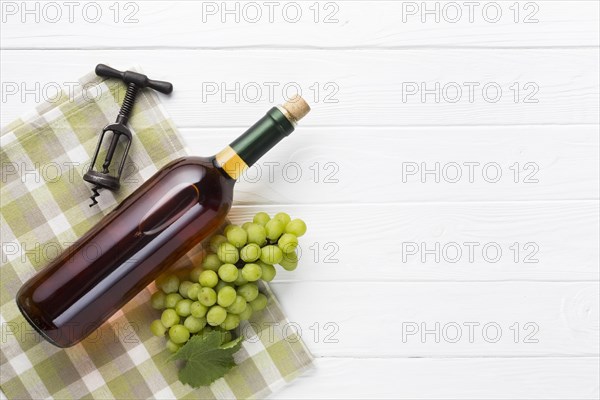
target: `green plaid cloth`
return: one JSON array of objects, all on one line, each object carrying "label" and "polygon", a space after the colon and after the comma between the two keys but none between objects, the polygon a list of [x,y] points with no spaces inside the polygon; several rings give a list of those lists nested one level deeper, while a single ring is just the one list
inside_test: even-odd
[{"label": "green plaid cloth", "polygon": [[[246,339],[236,358],[238,366],[209,387],[194,389],[180,383],[177,378],[178,366],[166,360],[170,355],[165,348],[165,339],[151,336],[149,323],[160,315],[147,303],[154,288],[151,284],[86,340],[69,349],[60,349],[44,341],[28,324],[18,310],[15,301],[16,293],[22,284],[96,223],[120,201],[167,162],[186,154],[183,142],[152,90],[139,93],[129,124],[134,136],[120,192],[114,194],[103,189],[97,207],[89,208],[90,187],[82,179],[102,128],[115,119],[126,90],[125,84],[115,80],[104,80],[91,73],[81,79],[77,93],[64,93],[60,99],[37,107],[36,112],[7,126],[1,133],[1,220],[2,262],[0,270],[0,313],[1,333],[0,386],[7,399],[36,398],[122,398],[260,398],[268,395],[312,366],[312,358],[301,340],[290,327],[280,307],[267,285],[262,290],[270,297],[269,306],[240,328]],[[199,253],[198,248],[177,263],[180,267],[193,264]]]}]

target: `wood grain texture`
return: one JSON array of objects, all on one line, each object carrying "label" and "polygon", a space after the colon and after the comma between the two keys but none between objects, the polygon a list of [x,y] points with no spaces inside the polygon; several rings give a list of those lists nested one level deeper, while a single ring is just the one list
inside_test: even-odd
[{"label": "wood grain texture", "polygon": [[459,399],[506,399],[510,398],[529,399],[597,399],[599,395],[599,361],[598,357],[582,358],[545,358],[422,359],[370,359],[326,358],[316,360],[316,368],[274,395],[273,399],[312,399],[317,398],[340,399]]},{"label": "wood grain texture", "polygon": [[[494,281],[517,280],[548,281],[561,280],[565,281],[598,280],[599,209],[596,201],[575,202],[437,203],[317,205],[237,206],[231,211],[230,218],[235,224],[250,220],[257,211],[265,210],[271,214],[283,210],[294,216],[300,216],[307,222],[309,229],[301,241],[301,266],[292,273],[281,272],[277,279],[301,283],[314,281],[371,282],[438,281]],[[469,246],[473,246],[472,258]]]},{"label": "wood grain texture", "polygon": [[[379,203],[417,201],[500,201],[581,200],[597,198],[599,189],[599,139],[597,126],[454,127],[408,128],[309,128],[301,125],[291,136],[276,146],[243,176],[236,187],[235,200],[237,205],[248,204]],[[216,154],[224,145],[238,136],[244,130],[239,128],[181,129],[192,154],[202,155]],[[378,194],[375,196],[360,196],[358,192]]]},{"label": "wood grain texture", "polygon": [[[55,86],[63,86],[90,70],[100,61],[122,69],[143,63],[150,77],[171,80],[175,88],[172,97],[163,99],[165,105],[178,127],[248,127],[273,104],[300,91],[313,108],[313,112],[303,121],[303,126],[415,126],[553,124],[598,124],[600,103],[598,49],[552,49],[490,50],[438,49],[397,51],[369,50],[360,51],[270,50],[205,51],[179,50],[83,51],[20,51],[6,50],[2,51],[6,106],[2,108],[2,120],[12,119],[25,112],[44,98],[44,90],[52,94]],[[435,90],[434,94],[424,94],[426,90]]]},{"label": "wood grain texture", "polygon": [[[314,355],[330,357],[481,357],[572,356],[597,356],[599,348],[599,296],[597,283],[531,282],[459,282],[450,283],[412,282],[369,282],[369,269],[366,265],[361,272],[367,282],[302,282],[286,283],[274,281],[272,286],[291,323],[286,329],[298,332]],[[473,326],[471,335],[469,325]]]},{"label": "wood grain texture", "polygon": [[[598,46],[598,3],[594,1],[571,1],[566,7],[564,2],[548,1],[526,1],[474,2],[472,11],[464,2],[438,1],[423,5],[422,1],[327,1],[273,2],[271,10],[264,2],[238,1],[225,4],[219,1],[188,2],[180,1],[134,1],[115,7],[114,3],[100,2],[98,7],[84,9],[86,2],[73,9],[71,20],[67,7],[40,7],[36,15],[23,15],[24,6],[8,9],[1,42],[3,48],[49,49],[58,48],[166,48],[263,48],[267,47],[300,48],[410,48],[422,46],[467,47],[484,48],[489,47]],[[44,40],[40,40],[39,32],[44,32]]]}]

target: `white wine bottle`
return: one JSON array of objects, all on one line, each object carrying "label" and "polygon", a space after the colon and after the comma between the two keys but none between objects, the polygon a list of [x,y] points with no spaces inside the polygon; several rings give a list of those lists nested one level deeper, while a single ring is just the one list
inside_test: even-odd
[{"label": "white wine bottle", "polygon": [[[18,307],[27,320],[45,339],[59,347],[69,347],[84,339],[171,265],[223,224],[232,204],[234,184],[243,172],[280,141],[294,131],[296,123],[311,110],[303,99],[297,96],[281,106],[273,107],[254,125],[216,155],[211,157],[184,157],[171,162],[160,170],[61,255],[24,284],[17,295]],[[98,254],[92,258],[87,254]]]}]

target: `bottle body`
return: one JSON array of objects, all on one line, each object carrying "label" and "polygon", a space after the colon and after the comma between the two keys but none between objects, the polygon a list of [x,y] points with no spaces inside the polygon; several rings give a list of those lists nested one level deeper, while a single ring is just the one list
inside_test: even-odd
[{"label": "bottle body", "polygon": [[160,170],[87,233],[43,270],[24,284],[17,296],[17,305],[28,321],[50,342],[60,347],[72,346],[90,334],[166,269],[209,235],[223,223],[232,203],[234,181],[214,165],[214,158],[185,157],[172,162]]}]

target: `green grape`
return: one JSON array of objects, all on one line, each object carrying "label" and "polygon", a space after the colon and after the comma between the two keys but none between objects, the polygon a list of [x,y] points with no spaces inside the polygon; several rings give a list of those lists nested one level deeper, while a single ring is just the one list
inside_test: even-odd
[{"label": "green grape", "polygon": [[190,271],[190,280],[193,282],[198,282],[199,277],[200,273],[204,270],[202,267],[199,266],[194,268]]},{"label": "green grape", "polygon": [[234,285],[239,287],[243,285],[249,282],[244,278],[242,273],[238,273],[238,277],[237,278],[233,283]]},{"label": "green grape", "polygon": [[191,315],[197,318],[200,318],[205,316],[209,308],[198,301],[196,301],[192,303],[190,307],[190,311]]},{"label": "green grape", "polygon": [[242,269],[242,274],[243,278],[247,280],[248,282],[252,282],[256,281],[260,279],[262,275],[262,271],[261,267],[257,264],[254,263],[250,263],[245,265]]},{"label": "green grape", "polygon": [[227,309],[228,313],[239,314],[243,312],[246,308],[247,307],[247,303],[245,299],[241,296],[237,295],[233,303]]},{"label": "green grape", "polygon": [[239,259],[239,255],[238,250],[233,244],[229,243],[222,243],[219,247],[217,254],[222,263],[226,263],[235,264]]},{"label": "green grape", "polygon": [[306,233],[307,227],[304,221],[300,219],[294,219],[287,224],[285,228],[285,232],[288,233],[296,235],[297,237],[301,237],[302,236]]},{"label": "green grape", "polygon": [[210,239],[209,246],[212,251],[212,252],[216,253],[221,243],[227,242],[227,238],[223,235],[217,234]]},{"label": "green grape", "polygon": [[247,230],[248,226],[249,226],[253,223],[251,222],[245,222],[241,227],[243,228],[241,229]]},{"label": "green grape", "polygon": [[267,282],[271,282],[275,277],[277,272],[275,267],[273,265],[267,264],[261,261],[256,262],[258,263],[261,268],[262,272],[261,279]]},{"label": "green grape", "polygon": [[179,292],[183,298],[188,298],[188,292],[189,288],[195,283],[186,280],[186,281],[181,282],[179,288]]},{"label": "green grape", "polygon": [[252,301],[250,303],[251,306],[254,311],[259,311],[263,310],[266,306],[268,301],[267,297],[263,294],[259,293],[256,298]]},{"label": "green grape", "polygon": [[223,264],[219,269],[218,274],[221,279],[225,282],[232,282],[236,280],[238,276],[238,270],[236,266],[232,264]]},{"label": "green grape", "polygon": [[282,234],[284,230],[284,225],[282,221],[278,219],[271,219],[265,226],[265,227],[267,238],[274,242],[275,241],[277,241]]},{"label": "green grape", "polygon": [[258,212],[253,218],[253,223],[258,224],[264,226],[270,220],[270,216],[267,213],[263,212]]},{"label": "green grape", "polygon": [[291,218],[288,213],[282,212],[278,212],[274,217],[274,219],[276,219],[280,220],[283,224],[284,228],[291,220]]},{"label": "green grape", "polygon": [[206,318],[203,317],[199,318],[190,315],[186,318],[184,322],[184,326],[188,329],[191,334],[196,333],[202,330],[206,324]]},{"label": "green grape", "polygon": [[252,262],[256,261],[260,257],[261,249],[259,245],[255,243],[252,243],[247,245],[241,249],[240,254],[241,259],[245,262]]},{"label": "green grape", "polygon": [[168,308],[175,308],[176,304],[183,298],[179,293],[171,293],[166,296],[165,301],[165,307]]},{"label": "green grape", "polygon": [[257,285],[253,283],[247,283],[247,284],[240,286],[237,291],[237,294],[241,296],[248,302],[250,302],[256,298],[259,292],[258,289]]},{"label": "green grape", "polygon": [[217,301],[220,306],[224,307],[228,307],[233,304],[236,298],[236,291],[233,287],[226,286],[219,291],[217,295]]},{"label": "green grape", "polygon": [[269,245],[262,248],[261,253],[260,260],[265,263],[273,265],[279,263],[283,258],[283,253],[281,249],[277,246],[273,245]]},{"label": "green grape", "polygon": [[199,279],[199,283],[204,287],[212,288],[216,286],[219,280],[219,278],[216,272],[211,270],[206,270],[201,273]]},{"label": "green grape", "polygon": [[180,318],[176,311],[172,309],[167,309],[162,312],[161,317],[160,319],[164,327],[168,328],[180,322]]},{"label": "green grape", "polygon": [[172,274],[160,279],[157,283],[160,289],[164,292],[168,294],[177,292],[179,288],[179,284],[180,280],[177,276]]},{"label": "green grape", "polygon": [[205,258],[203,263],[203,267],[206,271],[207,270],[217,271],[220,266],[222,263],[219,257],[215,254],[207,254]]},{"label": "green grape", "polygon": [[[238,315],[232,314],[227,314],[226,318],[225,319],[220,325],[220,327],[228,331],[234,329],[238,327],[240,323],[240,319]],[[226,340],[223,341],[226,342]]]},{"label": "green grape", "polygon": [[284,269],[288,271],[292,271],[295,270],[298,264],[298,257],[296,253],[295,252],[291,252],[291,253],[284,254],[284,256],[282,259],[279,263]]},{"label": "green grape", "polygon": [[217,305],[212,307],[211,307],[207,314],[206,319],[207,319],[207,323],[212,326],[217,326],[221,324],[225,319],[227,315],[227,314],[226,310],[222,307]]},{"label": "green grape", "polygon": [[169,337],[172,342],[176,344],[180,344],[184,343],[188,341],[190,336],[190,331],[183,325],[177,324],[172,326],[169,330]]},{"label": "green grape", "polygon": [[159,310],[161,310],[165,308],[165,306],[166,294],[161,290],[158,291],[152,294],[151,299],[151,304],[152,308]]},{"label": "green grape", "polygon": [[184,299],[179,301],[176,305],[175,310],[179,316],[184,317],[185,317],[189,316],[191,312],[191,308],[192,300],[188,299]]},{"label": "green grape", "polygon": [[222,281],[224,280],[219,280],[219,282],[216,287],[215,285],[214,291],[218,293],[221,289],[227,286],[229,286],[233,287],[233,284],[228,282]]},{"label": "green grape", "polygon": [[200,290],[198,297],[198,301],[203,305],[209,307],[215,304],[217,299],[217,295],[215,291],[212,288],[204,287]]},{"label": "green grape", "polygon": [[240,248],[244,246],[247,242],[247,235],[246,231],[242,228],[237,226],[232,228],[227,232],[226,236],[229,242],[229,243],[233,244],[236,248]]},{"label": "green grape", "polygon": [[253,243],[263,247],[267,242],[266,231],[264,226],[255,223],[251,223],[246,229],[248,236],[248,243]]},{"label": "green grape", "polygon": [[158,336],[164,336],[167,330],[167,329],[162,323],[160,319],[155,319],[150,325],[150,329],[153,335]]},{"label": "green grape", "polygon": [[198,283],[193,283],[189,288],[187,292],[187,297],[192,300],[197,300],[199,291],[200,291],[201,287],[202,286]]},{"label": "green grape", "polygon": [[226,237],[228,233],[231,229],[232,229],[240,227],[239,226],[235,224],[229,224],[224,228],[224,232],[223,232]]},{"label": "green grape", "polygon": [[278,246],[284,253],[288,253],[295,252],[298,245],[298,240],[296,236],[292,234],[288,233],[284,233],[280,238],[278,241]]},{"label": "green grape", "polygon": [[172,353],[174,353],[178,351],[182,346],[181,344],[177,344],[173,342],[169,339],[166,343],[166,348]]},{"label": "green grape", "polygon": [[243,312],[239,314],[239,316],[240,320],[244,321],[245,320],[249,320],[251,317],[253,313],[253,310],[251,305],[249,304],[247,304],[247,306]]}]

